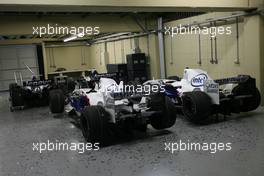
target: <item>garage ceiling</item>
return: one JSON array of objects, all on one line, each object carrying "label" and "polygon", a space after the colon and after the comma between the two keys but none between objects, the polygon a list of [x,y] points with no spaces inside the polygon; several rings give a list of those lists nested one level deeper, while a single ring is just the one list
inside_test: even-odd
[{"label": "garage ceiling", "polygon": [[[25,40],[36,40],[55,41],[62,40],[67,36],[63,35],[47,35],[40,37],[36,35],[32,35],[32,26],[35,25],[39,26],[47,24],[47,23],[74,26],[74,25],[79,26],[96,26],[100,25],[101,33],[103,34],[108,33],[129,32],[141,32],[143,28],[140,26],[146,24],[146,18],[149,23],[148,29],[154,29],[156,25],[156,19],[159,17],[163,17],[163,21],[165,22],[189,17],[212,11],[227,11],[250,10],[254,9],[262,3],[262,0],[221,0],[217,1],[201,0],[202,1],[192,0],[187,1],[185,0],[162,0],[129,0],[125,1],[115,0],[55,0],[44,0],[40,1],[28,0],[0,0],[0,20],[4,25],[1,26],[0,33],[0,42],[4,44],[6,41]],[[89,40],[88,36],[82,40]],[[19,31],[16,26],[20,26]]]},{"label": "garage ceiling", "polygon": [[[152,13],[103,13],[81,12],[0,12],[0,19],[3,19],[2,22],[7,24],[0,29],[0,41],[10,40],[29,39],[41,39],[53,41],[54,40],[63,40],[67,35],[46,35],[42,36],[29,34],[29,32],[32,32],[32,24],[40,26],[48,22],[58,23],[63,23],[74,26],[75,21],[79,26],[81,22],[85,22],[82,24],[88,24],[84,21],[88,21],[91,26],[94,22],[100,24],[98,19],[102,18],[104,21],[106,16],[109,19],[114,19],[111,21],[117,21],[119,22],[111,26],[119,25],[120,31],[102,31],[100,36],[88,36],[81,39],[83,40],[87,40],[91,38],[101,37],[102,36],[112,34],[118,32],[122,32],[126,30],[121,24],[122,24],[120,20],[126,21],[125,26],[129,25],[131,31],[137,32],[141,30],[140,25],[145,25],[146,19],[156,19],[163,16],[164,22],[185,18],[198,15],[203,14],[203,12],[190,12],[158,13],[160,12]],[[12,23],[17,24],[18,19],[24,25],[20,25],[20,30],[16,30]],[[133,22],[132,26],[127,22],[129,21],[125,19],[129,19],[130,23]],[[28,21],[33,22],[29,25]],[[10,29],[14,30],[13,33]],[[8,28],[8,24],[10,27]],[[133,28],[130,27],[134,26]]]},{"label": "garage ceiling", "polygon": [[220,0],[216,1],[204,0],[196,1],[198,0],[162,0],[164,1],[156,0],[127,0],[125,1],[115,0],[57,0],[56,1],[48,0],[36,1],[32,0],[2,0],[0,3],[1,4],[0,9],[2,11],[17,11],[17,6],[20,4],[19,11],[43,11],[48,12],[53,11],[62,12],[66,11],[77,12],[165,12],[188,11],[212,11],[235,10],[239,10],[257,7],[261,2],[261,0]]}]

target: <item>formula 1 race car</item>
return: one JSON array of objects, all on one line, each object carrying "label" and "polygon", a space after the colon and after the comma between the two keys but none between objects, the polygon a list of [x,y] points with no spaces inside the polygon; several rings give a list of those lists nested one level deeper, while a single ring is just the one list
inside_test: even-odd
[{"label": "formula 1 race car", "polygon": [[48,105],[49,86],[50,82],[51,81],[32,81],[34,80],[26,82],[26,81],[23,82],[23,86],[21,86],[16,83],[11,83],[9,86],[9,90],[10,96],[9,101],[10,99],[10,111],[12,112],[17,108],[24,109],[24,107],[41,106]]},{"label": "formula 1 race car", "polygon": [[231,115],[231,113],[236,113],[252,111],[258,108],[261,102],[261,98],[260,93],[256,86],[256,80],[248,75],[240,75],[236,77],[226,78],[222,79],[212,80],[206,72],[202,70],[198,69],[185,69],[184,74],[182,79],[176,78],[178,79],[158,80],[151,80],[146,83],[151,84],[164,84],[166,88],[166,93],[170,98],[174,100],[176,107],[180,107],[185,117],[191,121],[197,123],[201,123],[205,121],[210,115],[215,114]]},{"label": "formula 1 race car", "polygon": [[[83,135],[88,142],[94,143],[98,142],[102,145],[107,145],[113,142],[121,134],[119,133],[127,134],[131,132],[131,130],[137,129],[142,131],[146,130],[148,124],[151,124],[154,128],[159,130],[172,127],[174,125],[176,118],[176,114],[174,105],[170,98],[159,92],[155,93],[149,91],[147,94],[143,91],[136,92],[130,90],[126,91],[122,90],[124,86],[122,81],[118,85],[115,80],[108,78],[104,75],[101,75],[97,81],[95,86],[91,87],[91,78],[88,79],[86,88],[83,83],[75,86],[78,87],[71,93],[65,96],[61,90],[52,90],[50,93],[50,109],[52,113],[62,113],[65,108],[66,112],[74,111],[79,116],[79,120]],[[94,77],[98,78],[98,74]]]},{"label": "formula 1 race car", "polygon": [[64,94],[68,92],[69,91],[73,91],[75,86],[73,81],[69,78],[65,76],[61,77],[60,75],[52,80],[37,80],[35,76],[33,76],[31,81],[23,81],[21,74],[20,76],[21,80],[20,81],[23,85],[19,85],[17,80],[15,76],[15,83],[11,83],[9,86],[9,90],[10,96],[9,100],[10,102],[10,111],[12,112],[16,109],[23,109],[26,107],[32,107],[45,106],[49,104],[49,94],[50,90],[57,89],[55,90],[59,89],[64,92]]}]

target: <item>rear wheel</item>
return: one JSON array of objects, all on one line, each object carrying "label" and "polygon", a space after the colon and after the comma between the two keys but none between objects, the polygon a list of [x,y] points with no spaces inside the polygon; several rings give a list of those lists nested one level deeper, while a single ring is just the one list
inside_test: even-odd
[{"label": "rear wheel", "polygon": [[155,114],[151,117],[150,122],[153,127],[153,128],[158,129],[158,130],[172,127],[175,123],[176,119],[176,107],[175,109],[174,104],[170,99],[170,98],[161,93],[156,94],[152,95],[149,97],[151,98],[149,106],[150,106],[151,110],[158,111],[160,112]]},{"label": "rear wheel", "polygon": [[198,123],[199,123],[207,119],[210,115],[212,111],[212,106],[211,99],[206,93],[199,91],[195,91],[191,92],[185,92],[182,98],[183,108],[182,106],[183,113],[187,119],[193,122]]},{"label": "rear wheel", "polygon": [[137,129],[142,132],[146,132],[147,130],[147,124],[142,124],[138,126],[137,125]]},{"label": "rear wheel", "polygon": [[58,89],[54,90],[51,90],[49,96],[49,107],[51,112],[54,113],[62,113],[64,111],[65,99],[64,95],[62,90]]},{"label": "rear wheel", "polygon": [[232,92],[234,96],[249,95],[253,95],[250,97],[242,99],[240,106],[240,111],[243,112],[247,112],[252,111],[258,108],[261,102],[261,96],[259,90],[256,88],[253,89],[253,91],[249,91],[245,88],[242,86],[239,85],[233,88]]},{"label": "rear wheel", "polygon": [[67,88],[68,92],[73,92],[75,89],[75,85],[76,85],[75,81],[71,78],[68,78]]},{"label": "rear wheel", "polygon": [[18,87],[17,83],[12,83],[10,84],[9,85],[9,89],[10,97],[12,97],[12,93],[14,89]]},{"label": "rear wheel", "polygon": [[113,142],[113,133],[111,130],[109,120],[110,115],[107,112],[102,106],[89,106],[84,109],[81,115],[81,127],[83,135],[87,142],[96,143],[98,143],[103,146],[108,145]]},{"label": "rear wheel", "polygon": [[179,81],[181,80],[181,78],[177,76],[169,76],[167,79]]},{"label": "rear wheel", "polygon": [[24,106],[24,92],[23,88],[15,83],[11,83],[9,86],[10,100],[10,111],[12,112],[14,111],[14,107]]}]

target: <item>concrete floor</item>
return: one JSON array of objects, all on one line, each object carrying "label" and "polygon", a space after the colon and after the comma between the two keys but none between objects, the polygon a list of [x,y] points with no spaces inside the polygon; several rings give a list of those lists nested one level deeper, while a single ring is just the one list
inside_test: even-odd
[{"label": "concrete floor", "polygon": [[[257,111],[232,117],[226,120],[204,126],[196,126],[191,124],[179,117],[174,127],[163,131],[156,131],[150,128],[146,135],[139,135],[135,139],[128,142],[102,148],[98,151],[87,151],[83,154],[79,154],[75,151],[45,152],[41,154],[32,150],[32,143],[36,142],[54,141],[58,140],[61,142],[84,142],[81,131],[70,122],[73,120],[66,116],[61,118],[53,118],[47,107],[28,109],[23,111],[9,112],[7,98],[6,94],[0,94],[0,176],[24,175],[71,176],[76,175],[107,176],[111,175],[116,176],[132,175],[153,176],[203,176],[207,175],[222,176],[242,176],[247,175],[258,176],[262,176],[264,171],[264,109],[260,107]],[[215,154],[211,154],[207,151],[179,151],[172,154],[164,150],[164,142],[177,142],[178,140],[196,142],[232,142],[232,150],[228,152],[218,152]]]}]

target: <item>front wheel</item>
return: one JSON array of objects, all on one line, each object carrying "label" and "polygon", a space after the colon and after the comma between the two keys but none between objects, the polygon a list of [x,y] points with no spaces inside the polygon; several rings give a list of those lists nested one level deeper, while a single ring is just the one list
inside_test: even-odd
[{"label": "front wheel", "polygon": [[212,110],[212,105],[211,98],[204,92],[198,91],[195,91],[191,92],[185,92],[183,96],[182,97],[182,110],[185,117],[189,120],[195,123],[200,123],[207,119],[211,114]]}]

